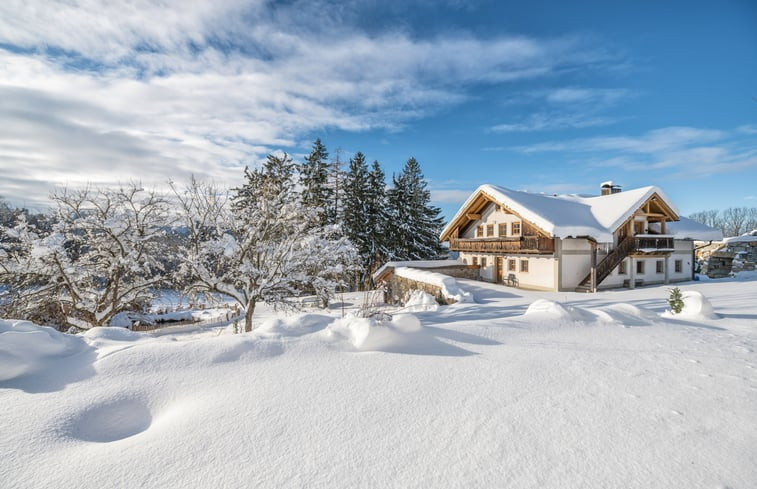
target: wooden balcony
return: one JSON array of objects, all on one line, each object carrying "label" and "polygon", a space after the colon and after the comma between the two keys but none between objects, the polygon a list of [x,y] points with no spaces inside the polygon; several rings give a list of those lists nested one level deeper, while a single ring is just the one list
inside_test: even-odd
[{"label": "wooden balcony", "polygon": [[555,246],[553,238],[546,238],[539,236],[523,236],[525,237],[503,238],[450,239],[450,250],[462,252],[493,253],[521,253],[550,254],[554,253]]},{"label": "wooden balcony", "polygon": [[674,238],[670,235],[637,235],[633,237],[635,243],[634,250],[641,252],[649,252],[670,251],[674,250]]}]

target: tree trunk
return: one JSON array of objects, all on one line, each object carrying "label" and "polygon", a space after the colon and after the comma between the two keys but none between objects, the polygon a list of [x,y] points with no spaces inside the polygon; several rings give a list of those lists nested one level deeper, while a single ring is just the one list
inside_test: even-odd
[{"label": "tree trunk", "polygon": [[252,319],[254,311],[256,305],[256,301],[254,299],[249,301],[245,310],[245,332],[252,332]]}]

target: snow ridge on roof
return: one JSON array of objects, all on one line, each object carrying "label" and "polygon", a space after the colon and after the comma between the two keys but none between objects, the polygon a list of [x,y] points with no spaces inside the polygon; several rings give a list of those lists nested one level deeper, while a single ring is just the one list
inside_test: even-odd
[{"label": "snow ridge on roof", "polygon": [[656,193],[677,215],[679,211],[662,190],[655,186],[648,186],[608,195],[587,197],[576,195],[549,195],[517,191],[490,184],[484,184],[479,187],[466,201],[444,230],[442,236],[451,231],[451,227],[463,214],[471,203],[482,193],[487,195],[553,236],[561,238],[574,237],[591,237],[600,242],[611,242],[613,238],[612,233],[636,211],[648,199]]}]

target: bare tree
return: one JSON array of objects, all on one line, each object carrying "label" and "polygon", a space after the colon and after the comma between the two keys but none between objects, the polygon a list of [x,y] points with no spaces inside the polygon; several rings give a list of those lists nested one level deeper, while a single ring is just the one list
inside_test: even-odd
[{"label": "bare tree", "polygon": [[87,188],[79,190],[59,189],[51,197],[55,204],[55,222],[49,231],[29,223],[22,213],[13,229],[6,227],[0,253],[0,279],[11,284],[8,301],[16,313],[24,317],[32,316],[39,309],[56,309],[65,324],[84,328],[107,325],[114,315],[149,301],[153,298],[155,287],[165,279],[159,257],[161,250],[161,239],[170,223],[167,201],[155,191],[147,191],[134,183],[114,190],[102,188]]}]

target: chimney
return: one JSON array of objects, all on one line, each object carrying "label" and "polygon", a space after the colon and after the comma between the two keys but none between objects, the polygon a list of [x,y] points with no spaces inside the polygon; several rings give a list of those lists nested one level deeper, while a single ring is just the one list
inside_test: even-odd
[{"label": "chimney", "polygon": [[612,181],[608,181],[601,183],[600,188],[602,196],[614,194],[621,192],[621,186],[616,184]]}]

